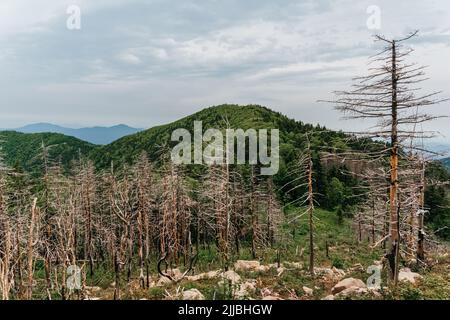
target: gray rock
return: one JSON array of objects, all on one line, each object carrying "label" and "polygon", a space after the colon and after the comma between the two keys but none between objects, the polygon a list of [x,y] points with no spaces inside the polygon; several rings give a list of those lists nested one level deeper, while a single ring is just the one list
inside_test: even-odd
[{"label": "gray rock", "polygon": [[359,279],[351,278],[346,278],[337,283],[332,289],[332,294],[336,294],[347,289],[352,288],[350,287],[362,288],[366,289],[366,284],[365,286],[364,282]]}]

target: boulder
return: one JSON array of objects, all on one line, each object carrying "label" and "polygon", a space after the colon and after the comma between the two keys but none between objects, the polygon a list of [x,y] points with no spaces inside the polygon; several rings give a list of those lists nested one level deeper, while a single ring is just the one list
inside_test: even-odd
[{"label": "boulder", "polygon": [[182,275],[181,271],[177,268],[176,269],[172,269],[167,272],[169,276],[173,277],[172,278],[176,280],[181,278],[182,276]]},{"label": "boulder", "polygon": [[346,274],[344,270],[334,267],[332,269],[333,273],[334,271],[335,276],[340,277],[344,277]]},{"label": "boulder", "polygon": [[348,288],[347,288],[340,292],[335,295],[337,296],[341,296],[356,295],[360,295],[369,293],[367,288],[358,287],[356,286],[352,286]]},{"label": "boulder", "polygon": [[237,271],[259,271],[261,266],[259,261],[254,261],[238,260],[234,265],[234,269]]},{"label": "boulder", "polygon": [[413,272],[408,268],[403,268],[399,270],[398,280],[400,281],[409,282],[413,284],[414,284],[417,282],[415,281],[423,278],[420,274]]},{"label": "boulder", "polygon": [[270,265],[261,265],[260,267],[255,270],[255,271],[262,272],[266,272],[271,271],[269,270],[273,267]]},{"label": "boulder", "polygon": [[234,265],[234,269],[237,271],[241,271],[262,272],[267,272],[271,269],[273,268],[277,268],[276,264],[262,265],[261,265],[259,261],[238,260]]},{"label": "boulder", "polygon": [[313,295],[314,290],[305,286],[302,287],[304,288],[302,288],[306,295],[311,296]]},{"label": "boulder", "polygon": [[220,270],[215,270],[217,271],[211,271],[192,276],[187,276],[186,279],[190,281],[197,281],[207,279],[211,279],[219,277],[220,273]]},{"label": "boulder", "polygon": [[335,299],[334,295],[329,295],[325,297],[320,300],[334,300]]},{"label": "boulder", "polygon": [[182,295],[182,299],[185,300],[205,300],[205,298],[203,294],[197,289],[191,289],[189,290],[183,291]]},{"label": "boulder", "polygon": [[320,276],[324,278],[332,278],[334,277],[334,273],[332,269],[330,268],[324,268],[316,267],[318,268],[314,268],[314,274],[318,276]]},{"label": "boulder", "polygon": [[221,277],[225,280],[232,281],[230,282],[234,285],[240,282],[241,281],[241,277],[235,271],[231,270],[224,272],[221,275]]},{"label": "boulder", "polygon": [[345,272],[342,270],[334,267],[332,268],[314,268],[314,273],[317,275],[323,277],[321,278],[337,281],[341,279],[345,276]]},{"label": "boulder", "polygon": [[332,294],[336,294],[345,290],[352,287],[356,287],[353,290],[356,288],[366,288],[366,286],[363,281],[359,279],[351,278],[346,278],[337,283],[332,289]]},{"label": "boulder", "polygon": [[283,274],[286,269],[283,267],[279,267],[281,268],[277,268],[277,277],[279,277]]},{"label": "boulder", "polygon": [[364,272],[365,270],[365,268],[361,265],[363,264],[357,263],[352,266],[352,267],[348,269],[348,272]]},{"label": "boulder", "polygon": [[252,281],[248,281],[243,283],[239,285],[239,288],[235,293],[236,298],[240,299],[248,297],[253,293],[256,291],[256,281],[254,280]]},{"label": "boulder", "polygon": [[280,300],[285,300],[283,299],[282,298],[278,296],[274,296],[270,295],[271,296],[266,296],[261,299],[264,300],[269,300],[273,301]]},{"label": "boulder", "polygon": [[286,267],[297,269],[301,269],[303,268],[303,264],[299,262],[286,262],[282,265],[288,266]]}]

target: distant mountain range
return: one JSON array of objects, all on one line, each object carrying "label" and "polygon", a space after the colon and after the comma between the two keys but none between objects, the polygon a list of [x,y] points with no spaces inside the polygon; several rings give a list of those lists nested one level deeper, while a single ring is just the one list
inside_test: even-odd
[{"label": "distant mountain range", "polygon": [[450,154],[450,142],[446,141],[437,141],[433,140],[431,141],[426,143],[425,146],[426,149],[437,153],[442,154],[441,158],[448,157]]},{"label": "distant mountain range", "polygon": [[122,124],[110,127],[99,127],[101,126],[82,128],[76,129],[64,127],[48,123],[36,123],[12,130],[23,133],[57,133],[78,138],[78,139],[99,145],[106,145],[125,136],[133,134],[142,131],[142,129],[134,128]]},{"label": "distant mountain range", "polygon": [[442,159],[441,161],[450,171],[450,157],[448,158]]},{"label": "distant mountain range", "polygon": [[[12,166],[17,163],[27,170],[36,169],[39,164],[39,155],[42,143],[47,146],[52,146],[50,150],[51,158],[55,160],[61,160],[64,165],[68,167],[70,160],[78,158],[80,154],[87,156],[93,161],[97,168],[107,168],[112,162],[118,167],[124,164],[131,164],[144,151],[148,153],[151,159],[156,161],[163,149],[175,145],[170,141],[171,133],[178,128],[186,128],[191,131],[194,120],[202,121],[204,128],[220,128],[224,126],[224,115],[232,128],[240,128],[245,129],[277,128],[281,131],[280,142],[280,154],[283,160],[280,171],[287,170],[287,163],[292,161],[295,157],[295,150],[304,148],[304,132],[323,131],[323,127],[318,127],[296,121],[264,107],[253,105],[245,106],[223,105],[205,109],[187,117],[171,123],[144,130],[134,128],[124,125],[109,127],[98,127],[75,129],[58,126],[46,123],[39,123],[12,130],[0,131],[0,155],[4,157],[6,164]],[[357,150],[367,150],[366,141],[346,142],[346,136],[341,132],[329,132],[318,135],[314,142],[314,146],[321,149],[328,147],[332,149],[337,146]],[[441,162],[450,169],[450,159],[442,157]],[[440,151],[446,148],[445,143],[433,146]]]}]

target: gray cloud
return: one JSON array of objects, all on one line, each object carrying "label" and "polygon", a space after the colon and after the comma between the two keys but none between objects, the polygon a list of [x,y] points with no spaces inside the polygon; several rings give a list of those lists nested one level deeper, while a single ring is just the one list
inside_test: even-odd
[{"label": "gray cloud", "polygon": [[[373,32],[366,27],[367,8],[373,1],[338,1],[198,0],[131,0],[97,1],[77,0],[56,2],[51,0],[26,1],[22,0],[3,0],[0,6],[0,83],[3,93],[0,97],[1,127],[13,127],[35,121],[46,121],[75,125],[112,124],[122,122],[141,127],[171,121],[210,105],[225,103],[259,103],[283,112],[300,120],[325,124],[333,129],[349,126],[339,120],[339,115],[329,106],[316,104],[316,100],[331,98],[331,91],[347,87],[351,78],[364,72],[367,57],[377,51],[380,45],[371,40]],[[416,50],[414,60],[430,66],[429,75],[432,79],[424,89],[446,90],[450,68],[447,60],[450,53],[450,4],[444,0],[430,2],[381,0],[376,4],[381,8],[382,28],[380,32],[388,36],[403,35],[414,29],[421,29],[421,36],[410,43]],[[82,11],[82,30],[69,32],[65,26],[67,5],[79,4]],[[449,137],[450,131],[446,123],[441,121],[438,128]],[[443,105],[438,111],[450,116],[449,105]]]}]

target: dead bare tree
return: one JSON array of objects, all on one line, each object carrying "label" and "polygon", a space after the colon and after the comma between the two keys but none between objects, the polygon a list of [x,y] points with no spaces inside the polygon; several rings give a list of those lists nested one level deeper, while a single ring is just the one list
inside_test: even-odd
[{"label": "dead bare tree", "polygon": [[151,248],[151,237],[152,237],[150,225],[153,211],[156,205],[154,178],[152,165],[149,161],[146,153],[142,153],[136,163],[133,169],[134,178],[136,179],[137,212],[138,246],[139,268],[140,287],[144,288],[149,286],[150,278],[150,273],[149,269]]},{"label": "dead bare tree", "polygon": [[413,130],[417,125],[438,118],[434,115],[418,112],[423,107],[428,107],[441,102],[445,100],[435,98],[440,92],[435,92],[428,94],[419,94],[420,89],[416,85],[426,80],[423,66],[405,61],[414,50],[403,48],[402,44],[406,41],[417,35],[417,31],[404,38],[398,39],[388,39],[378,35],[375,40],[383,42],[386,46],[383,51],[373,57],[372,63],[378,63],[379,66],[371,67],[369,75],[357,78],[352,90],[336,92],[338,98],[332,102],[336,105],[336,109],[343,112],[353,119],[368,119],[377,121],[377,127],[357,134],[372,138],[383,139],[389,142],[390,167],[389,171],[390,189],[389,193],[390,235],[389,239],[390,247],[387,256],[389,261],[391,278],[396,286],[398,280],[398,276],[400,244],[400,227],[401,213],[404,209],[401,205],[401,191],[399,187],[399,163],[404,157],[401,152],[403,143],[412,139],[432,136],[431,132]]},{"label": "dead bare tree", "polygon": [[309,270],[311,275],[314,276],[314,264],[315,258],[314,239],[315,225],[314,221],[315,219],[314,215],[315,205],[315,193],[313,188],[314,182],[314,174],[312,152],[308,133],[305,135],[306,139],[306,149],[300,154],[299,159],[290,173],[293,178],[286,185],[282,186],[282,190],[286,190],[287,193],[297,194],[299,191],[302,192],[300,196],[296,196],[295,199],[287,204],[294,204],[305,209],[289,221],[292,222],[301,218],[305,215],[307,215],[309,232]]}]

